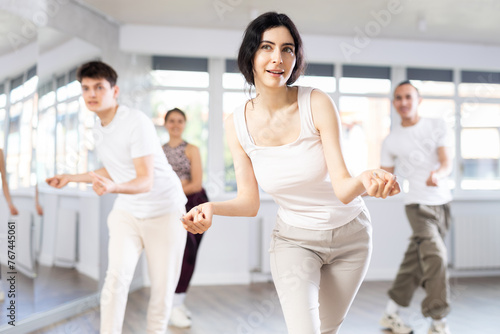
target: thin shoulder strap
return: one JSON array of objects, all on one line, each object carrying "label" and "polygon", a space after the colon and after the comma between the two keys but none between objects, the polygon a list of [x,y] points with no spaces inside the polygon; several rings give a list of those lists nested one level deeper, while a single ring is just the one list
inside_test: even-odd
[{"label": "thin shoulder strap", "polygon": [[319,134],[314,124],[312,115],[311,102],[311,95],[314,88],[310,87],[306,87],[298,86],[298,102],[301,120],[304,131],[311,134]]},{"label": "thin shoulder strap", "polygon": [[235,126],[235,130],[240,144],[244,150],[248,154],[253,146],[251,142],[250,136],[248,132],[246,123],[245,118],[245,112],[246,104],[245,104],[235,109],[233,113],[233,121]]}]

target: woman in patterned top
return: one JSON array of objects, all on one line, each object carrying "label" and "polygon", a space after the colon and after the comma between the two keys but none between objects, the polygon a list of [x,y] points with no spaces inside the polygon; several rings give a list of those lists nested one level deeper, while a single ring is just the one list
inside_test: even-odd
[{"label": "woman in patterned top", "polygon": [[[202,166],[200,153],[198,147],[188,143],[181,138],[186,124],[186,117],[184,112],[177,108],[174,108],[166,113],[164,125],[170,136],[169,142],[163,145],[163,150],[170,164],[180,179],[183,187],[184,192],[188,200],[186,207],[187,212],[197,205],[208,202],[208,198],[202,186]],[[181,273],[178,285],[175,292],[174,303],[170,321],[171,325],[182,328],[191,327],[191,314],[184,305],[184,301],[188,287],[194,271],[197,253],[203,234],[193,234],[187,231],[188,235],[184,256]]]}]

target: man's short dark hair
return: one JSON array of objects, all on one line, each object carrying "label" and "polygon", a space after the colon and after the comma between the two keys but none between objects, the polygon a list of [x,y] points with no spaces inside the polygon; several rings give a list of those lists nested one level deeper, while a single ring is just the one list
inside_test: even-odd
[{"label": "man's short dark hair", "polygon": [[406,80],[401,82],[395,87],[394,91],[401,86],[405,85],[409,85],[413,87],[416,91],[418,96],[420,97],[420,93],[418,89],[419,88],[417,88],[412,84],[410,80]]},{"label": "man's short dark hair", "polygon": [[97,79],[104,79],[109,82],[111,87],[114,87],[116,84],[118,76],[115,70],[110,66],[103,62],[99,61],[92,61],[84,64],[79,67],[76,74],[77,80],[81,83],[82,79],[86,78]]}]

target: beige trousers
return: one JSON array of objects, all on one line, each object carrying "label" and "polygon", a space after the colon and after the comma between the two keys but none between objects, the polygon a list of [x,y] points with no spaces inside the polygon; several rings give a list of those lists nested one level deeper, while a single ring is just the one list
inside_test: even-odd
[{"label": "beige trousers", "polygon": [[109,238],[108,267],[104,284],[101,295],[101,334],[121,334],[129,289],[139,257],[144,249],[148,265],[148,271],[151,283],[151,295],[147,312],[147,334],[164,334],[167,328],[175,290],[179,278],[182,262],[187,233],[180,222],[181,211],[147,219],[138,219],[128,212],[120,210],[112,210],[108,217]]},{"label": "beige trousers", "polygon": [[289,334],[332,334],[337,333],[357,292],[366,273],[371,255],[371,225],[368,217],[363,211],[358,217],[345,225],[331,230],[311,230],[294,227],[286,224],[278,218],[276,227],[273,233],[270,250],[272,274],[284,315]]}]

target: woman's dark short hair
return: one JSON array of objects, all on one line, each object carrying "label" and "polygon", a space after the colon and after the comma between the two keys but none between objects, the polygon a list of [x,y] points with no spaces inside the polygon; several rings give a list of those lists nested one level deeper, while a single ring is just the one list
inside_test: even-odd
[{"label": "woman's dark short hair", "polygon": [[302,41],[299,33],[295,25],[287,15],[274,12],[267,12],[254,19],[247,27],[239,50],[238,59],[238,65],[239,69],[244,76],[247,82],[251,85],[255,84],[254,80],[253,63],[254,57],[259,47],[262,38],[262,34],[268,29],[283,26],[287,28],[294,39],[296,60],[294,68],[290,77],[287,82],[287,85],[291,85],[298,79],[305,69],[305,64]]},{"label": "woman's dark short hair", "polygon": [[82,79],[86,78],[97,79],[104,79],[109,82],[111,87],[114,87],[116,84],[118,76],[115,70],[110,66],[103,62],[99,61],[92,61],[84,64],[79,67],[76,74],[77,80],[81,83]]},{"label": "woman's dark short hair", "polygon": [[180,113],[183,117],[186,122],[186,116],[184,112],[178,108],[174,108],[168,111],[167,112],[164,119],[165,123],[166,123],[169,116],[171,114],[175,112]]}]

